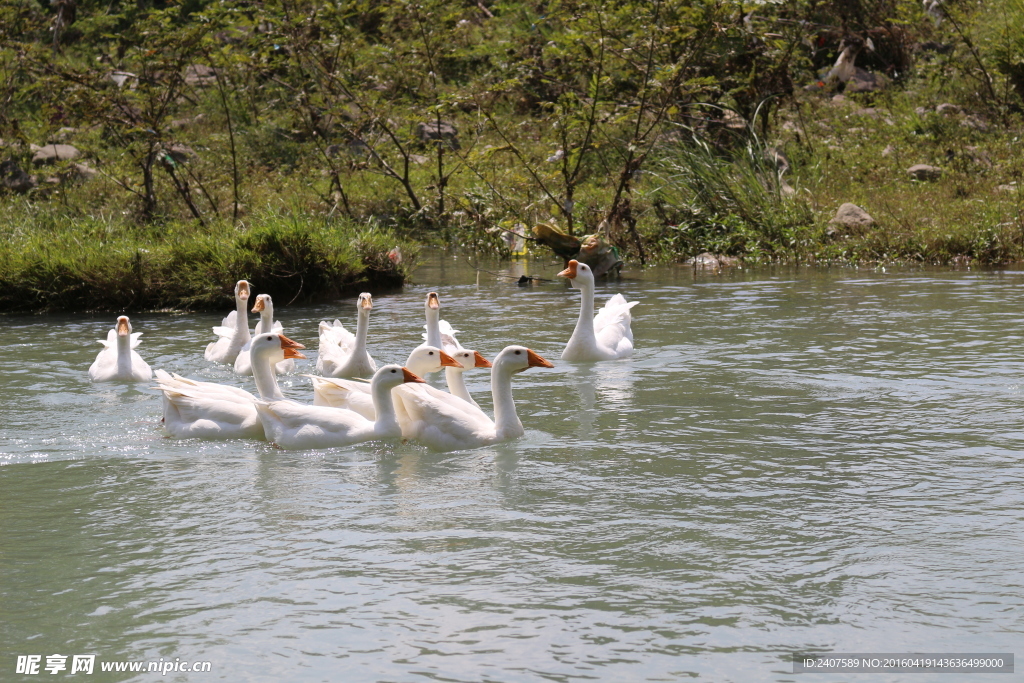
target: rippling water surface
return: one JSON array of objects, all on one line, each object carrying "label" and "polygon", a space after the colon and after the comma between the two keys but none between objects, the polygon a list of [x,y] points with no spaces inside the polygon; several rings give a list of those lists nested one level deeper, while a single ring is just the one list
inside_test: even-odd
[{"label": "rippling water surface", "polygon": [[[158,396],[143,385],[91,384],[86,374],[114,315],[4,318],[0,449],[0,680],[34,680],[14,675],[16,655],[98,654],[97,661],[210,661],[210,674],[167,674],[163,680],[458,681],[749,681],[793,681],[791,652],[1024,652],[1024,398],[1021,394],[1024,276],[1020,273],[854,270],[753,270],[706,276],[671,268],[643,271],[598,289],[598,304],[618,290],[634,301],[637,353],[629,360],[591,365],[567,364],[558,359],[578,313],[579,294],[553,282],[522,288],[447,257],[417,269],[415,287],[375,297],[369,339],[377,362],[399,362],[420,339],[424,293],[435,288],[464,345],[492,358],[507,343],[525,343],[557,366],[517,374],[513,386],[526,438],[496,447],[440,455],[413,445],[370,444],[315,452],[282,452],[261,443],[174,441],[161,436]],[[248,385],[201,355],[221,315],[151,314],[131,317],[150,365],[196,378]],[[354,321],[354,299],[315,307],[276,307],[287,334],[315,352],[318,320]],[[949,675],[813,675],[814,680],[950,680]],[[310,401],[309,379],[294,375],[282,381],[289,397]],[[487,374],[468,373],[473,394],[489,410]],[[536,261],[526,271],[550,277],[560,266]]]}]

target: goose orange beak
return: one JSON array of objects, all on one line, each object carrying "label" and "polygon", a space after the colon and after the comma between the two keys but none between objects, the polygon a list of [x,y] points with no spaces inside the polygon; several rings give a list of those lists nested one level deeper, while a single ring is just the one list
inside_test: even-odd
[{"label": "goose orange beak", "polygon": [[427,307],[435,310],[440,308],[439,300],[438,296],[436,292],[430,292],[427,297]]},{"label": "goose orange beak", "polygon": [[304,345],[294,341],[282,334],[279,334],[279,336],[281,347],[284,352],[285,359],[303,359],[307,357],[297,350],[299,349],[305,349]]},{"label": "goose orange beak", "polygon": [[402,369],[405,383],[411,382],[416,383],[425,383],[425,380],[420,377],[406,368],[404,366]]},{"label": "goose orange beak", "polygon": [[251,312],[255,313],[263,311],[265,308],[265,301],[262,295],[257,297],[256,301],[251,311]]},{"label": "goose orange beak", "polygon": [[527,349],[528,361],[528,367],[537,367],[554,368],[553,364],[531,350]]},{"label": "goose orange beak", "polygon": [[373,309],[372,299],[371,294],[365,293],[360,295],[360,299],[359,303],[361,308],[368,311]]},{"label": "goose orange beak", "polygon": [[492,363],[489,361],[478,352],[474,351],[475,368],[487,368],[492,367]]},{"label": "goose orange beak", "polygon": [[249,283],[245,280],[240,280],[236,285],[236,294],[240,299],[245,300],[249,299],[250,294],[250,290]]},{"label": "goose orange beak", "polygon": [[463,368],[464,366],[445,351],[441,350],[440,355],[441,363],[442,367],[452,367]]},{"label": "goose orange beak", "polygon": [[127,316],[120,316],[117,320],[116,331],[119,336],[126,336],[130,334],[130,330],[129,319]]},{"label": "goose orange beak", "polygon": [[571,279],[575,278],[577,275],[578,260],[570,260],[568,264],[567,268],[557,274],[557,276],[564,277]]}]

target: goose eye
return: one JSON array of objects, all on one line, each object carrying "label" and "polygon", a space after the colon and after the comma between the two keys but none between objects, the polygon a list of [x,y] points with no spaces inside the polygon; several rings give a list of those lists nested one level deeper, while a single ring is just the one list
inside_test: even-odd
[{"label": "goose eye", "polygon": [[432,356],[435,354],[432,351],[427,354],[431,356]]},{"label": "goose eye", "polygon": [[520,355],[521,353],[521,351],[520,350],[516,350],[515,353],[516,355]]},{"label": "goose eye", "polygon": [[393,374],[396,373],[396,370],[392,369],[390,372]]}]

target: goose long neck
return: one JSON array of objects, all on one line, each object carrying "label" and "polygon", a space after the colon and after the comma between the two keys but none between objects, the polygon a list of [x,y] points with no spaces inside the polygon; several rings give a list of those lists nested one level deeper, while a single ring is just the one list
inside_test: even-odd
[{"label": "goose long neck", "polygon": [[357,320],[355,338],[355,352],[361,352],[365,351],[368,331],[368,326],[369,312],[361,308],[357,315]]},{"label": "goose long neck", "polygon": [[594,338],[595,336],[593,320],[594,318],[594,289],[593,284],[586,282],[581,282],[578,287],[581,294],[581,307],[576,329],[573,336],[583,336]]},{"label": "goose long neck", "polygon": [[116,347],[117,351],[117,365],[120,373],[130,373],[131,367],[131,335],[117,335]]},{"label": "goose long neck", "polygon": [[252,353],[251,356],[251,366],[256,386],[259,394],[262,399],[271,401],[278,400],[284,400],[285,398],[280,389],[274,372],[269,359],[263,354]]},{"label": "goose long neck", "polygon": [[524,430],[518,417],[512,394],[512,372],[496,362],[492,368],[491,379],[495,429],[498,438],[502,440],[519,436],[523,434]]},{"label": "goose long neck", "polygon": [[440,314],[439,309],[427,308],[426,313],[427,345],[442,348],[440,328],[439,324]]},{"label": "goose long neck", "polygon": [[243,336],[246,340],[250,338],[250,334],[248,326],[248,321],[247,300],[236,296],[236,318],[235,323],[236,333]]},{"label": "goose long neck", "polygon": [[274,316],[273,307],[269,304],[265,304],[263,309],[260,313],[261,319],[261,329],[263,333],[273,332]]},{"label": "goose long neck", "polygon": [[450,393],[455,396],[475,405],[477,405],[469,393],[465,383],[464,375],[464,371],[451,367],[446,367],[445,372],[446,380]]},{"label": "goose long neck", "polygon": [[371,382],[370,393],[376,416],[375,425],[375,430],[400,430],[391,390],[391,388],[387,386],[376,377]]}]

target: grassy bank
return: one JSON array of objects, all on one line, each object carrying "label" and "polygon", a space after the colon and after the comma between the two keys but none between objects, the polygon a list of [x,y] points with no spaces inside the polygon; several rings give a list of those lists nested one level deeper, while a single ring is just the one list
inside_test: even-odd
[{"label": "grassy bank", "polygon": [[[199,307],[210,306],[239,277],[266,278],[268,291],[287,303],[403,279],[385,260],[386,251],[400,242],[508,254],[507,232],[548,222],[575,236],[599,232],[633,265],[685,260],[707,251],[756,262],[904,261],[996,264],[1024,260],[1024,0],[948,1],[930,16],[918,0],[849,0],[743,3],[690,0],[608,3],[575,2],[357,3],[188,2],[79,0],[68,15],[64,4],[10,3],[0,6],[0,229],[5,238],[1,309]],[[830,68],[855,45],[852,60],[875,85],[863,91]],[[853,228],[830,222],[841,204],[857,203],[873,220]],[[79,156],[49,163],[38,147],[52,143],[70,144]],[[929,179],[912,178],[907,170],[917,163],[935,167]]]},{"label": "grassy bank", "polygon": [[170,308],[186,310],[221,310],[232,291],[235,281],[244,277],[253,283],[257,292],[271,294],[279,305],[328,299],[367,290],[377,291],[401,288],[414,246],[404,244],[405,263],[396,266],[386,254],[399,243],[389,231],[359,228],[347,222],[328,223],[266,215],[241,228],[222,222],[201,229],[189,224],[169,223],[145,230],[111,221],[70,219],[54,215],[46,226],[37,220],[24,229],[8,224],[0,232],[0,310],[19,312],[62,310],[97,310],[126,311]]}]

